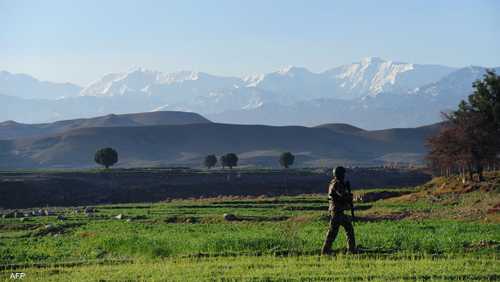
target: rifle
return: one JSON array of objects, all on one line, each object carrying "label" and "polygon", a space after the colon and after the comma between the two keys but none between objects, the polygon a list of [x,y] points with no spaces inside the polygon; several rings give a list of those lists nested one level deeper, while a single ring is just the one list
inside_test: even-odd
[{"label": "rifle", "polygon": [[353,195],[351,191],[350,182],[348,181],[346,181],[345,185],[347,190],[349,193],[351,197],[350,200],[351,212],[352,222],[356,221],[355,220],[354,210],[353,199]]}]

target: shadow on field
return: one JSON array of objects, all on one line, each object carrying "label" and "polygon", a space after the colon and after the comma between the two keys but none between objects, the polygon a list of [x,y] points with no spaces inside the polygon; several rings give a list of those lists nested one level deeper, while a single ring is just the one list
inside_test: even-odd
[{"label": "shadow on field", "polygon": [[256,222],[275,221],[284,221],[289,219],[289,217],[287,216],[235,216],[235,218],[230,221],[245,221]]},{"label": "shadow on field", "polygon": [[[286,221],[291,217],[285,216],[255,216],[235,215],[231,215],[231,217],[223,220],[230,222],[269,222]],[[210,221],[214,221],[221,220],[221,217],[213,218],[204,218],[192,216],[168,216],[162,221],[165,223],[206,223],[206,220]],[[155,222],[157,221],[152,221]]]},{"label": "shadow on field", "polygon": [[[321,206],[300,206],[296,205],[298,206],[285,206],[284,205],[283,210],[298,211],[326,211],[328,210],[328,206],[325,205]],[[357,211],[368,210],[368,209],[372,208],[372,205],[360,205],[355,207],[355,211]]]},{"label": "shadow on field", "polygon": [[321,255],[321,249],[306,251],[290,250],[284,249],[271,252],[254,251],[250,252],[229,252],[207,253],[202,252],[190,254],[182,255],[179,257],[198,258],[225,257],[256,256],[266,256],[285,257],[308,256],[315,256],[329,258],[333,258],[338,255],[351,256],[358,258],[389,259],[410,259],[429,258],[429,256],[436,259],[441,258],[447,258],[447,256],[442,253],[436,253],[431,255],[427,254],[406,254],[400,253],[401,250],[393,249],[372,249],[359,246],[355,254],[349,253],[346,248],[336,249],[329,255]]},{"label": "shadow on field", "polygon": [[197,209],[201,209],[208,208],[206,209],[221,208],[236,208],[243,209],[254,208],[265,209],[276,208],[277,206],[278,205],[273,205],[265,204],[267,205],[249,204],[231,204],[233,205],[227,204],[222,205],[220,204],[210,204],[206,205],[181,205],[175,206],[175,208],[184,209],[191,209],[195,208]]},{"label": "shadow on field", "polygon": [[260,205],[267,204],[274,204],[278,205],[283,204],[315,204],[313,203],[324,204],[326,200],[320,199],[290,199],[284,200],[286,199],[270,199],[268,200],[261,200],[253,201],[247,200],[241,201],[235,200],[227,201],[215,202],[218,204],[223,205],[244,204]]},{"label": "shadow on field", "polygon": [[105,206],[106,205],[98,207],[101,209],[107,210],[120,209],[151,209],[151,205],[111,205]]},{"label": "shadow on field", "polygon": [[371,222],[390,221],[394,221],[401,220],[411,215],[410,214],[409,212],[403,212],[401,213],[397,213],[378,215],[361,216],[356,216],[355,221],[362,222]]},{"label": "shadow on field", "polygon": [[442,251],[435,251],[431,254],[427,253],[406,253],[401,249],[379,248],[367,248],[359,244],[355,253],[351,253],[345,248],[337,249],[333,250],[331,254],[325,257],[334,257],[337,255],[343,255],[354,256],[358,258],[383,259],[422,259],[431,257],[434,259],[446,259],[450,257]]}]

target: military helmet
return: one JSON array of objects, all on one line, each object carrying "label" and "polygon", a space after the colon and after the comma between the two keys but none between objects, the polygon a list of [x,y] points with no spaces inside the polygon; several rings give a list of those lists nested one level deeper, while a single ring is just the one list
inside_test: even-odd
[{"label": "military helmet", "polygon": [[333,175],[336,177],[343,177],[345,175],[346,171],[345,167],[339,166],[333,169]]}]

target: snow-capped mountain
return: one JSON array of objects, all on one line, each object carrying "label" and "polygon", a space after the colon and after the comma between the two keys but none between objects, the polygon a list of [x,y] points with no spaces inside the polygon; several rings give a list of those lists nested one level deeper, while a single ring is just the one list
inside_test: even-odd
[{"label": "snow-capped mountain", "polygon": [[[170,110],[198,112],[218,122],[263,123],[276,125],[291,124],[310,125],[335,122],[345,122],[369,129],[397,126],[416,126],[439,121],[441,111],[455,107],[459,102],[472,92],[472,82],[482,77],[485,71],[483,67],[468,67],[459,69],[436,65],[423,65],[395,62],[372,57],[355,63],[334,68],[318,73],[312,72],[305,68],[290,66],[271,73],[248,76],[243,78],[219,76],[201,72],[184,71],[169,73],[137,68],[121,73],[108,74],[81,90],[77,96],[52,101],[28,99],[21,99],[24,95],[12,95],[13,91],[1,92],[8,85],[0,80],[0,121],[10,119],[22,122],[45,122],[53,120],[135,112]],[[33,94],[27,98],[39,97]],[[14,96],[8,97],[1,94]]]},{"label": "snow-capped mountain", "polygon": [[[240,87],[243,83],[242,79],[229,77],[214,76],[206,73],[187,71],[182,71],[171,73],[164,73],[143,68],[135,68],[131,70],[123,73],[114,73],[105,75],[100,79],[92,83],[83,89],[80,93],[81,96],[109,96],[126,95],[136,92],[140,92],[151,95],[161,94],[161,92],[176,91],[180,88],[188,92],[193,91],[193,88],[198,88],[198,91],[206,90],[210,91],[219,88],[230,88],[236,85]],[[167,95],[170,93],[163,93]]]},{"label": "snow-capped mountain", "polygon": [[[431,97],[435,97],[439,96],[449,98],[457,97],[458,96],[463,97],[463,89],[471,89],[471,83],[476,80],[480,79],[484,76],[485,72],[485,68],[481,67],[473,66],[462,68],[450,74],[435,82],[430,83],[421,87],[415,89],[412,94],[422,95]],[[496,72],[498,73],[500,69],[496,68]]]},{"label": "snow-capped mountain", "polygon": [[[304,100],[288,105],[273,103],[265,104],[261,107],[249,110],[237,110],[205,115],[214,122],[220,122],[231,120],[236,123],[252,124],[259,123],[279,125],[286,125],[301,124],[310,126],[325,123],[332,120],[338,123],[347,123],[368,129],[380,129],[394,127],[415,127],[440,121],[441,113],[456,108],[461,99],[466,99],[473,92],[472,83],[476,80],[482,78],[487,69],[480,67],[466,67],[457,70],[447,75],[438,81],[417,88],[412,91],[399,93],[395,92],[380,92],[376,95],[367,95],[360,99],[346,100],[327,98]],[[496,73],[500,73],[500,68],[495,68]]]},{"label": "snow-capped mountain", "polygon": [[290,66],[269,74],[246,77],[247,86],[256,87],[275,93],[286,93],[293,98],[300,100],[323,98],[346,99],[355,99],[365,96],[375,96],[382,92],[393,92],[406,93],[420,86],[437,81],[457,69],[438,65],[422,65],[389,61],[376,57],[367,57],[358,62],[330,69],[320,73],[313,73],[305,68]]},{"label": "snow-capped mountain", "polygon": [[274,94],[280,96],[286,95],[285,101],[292,102],[322,98],[349,99],[356,99],[367,95],[374,96],[381,92],[407,92],[413,90],[417,87],[436,81],[455,70],[451,67],[432,65],[419,65],[393,62],[374,57],[364,59],[357,63],[342,66],[319,73],[312,72],[302,67],[289,66],[271,73],[249,76],[243,78],[215,76],[204,73],[190,72],[163,73],[155,71],[137,68],[125,73],[109,74],[86,87],[79,95],[86,96],[112,96],[132,94],[145,94],[162,97],[168,96],[177,101],[181,101],[198,97],[215,96],[219,97],[225,92],[234,93],[234,89],[243,88],[256,88],[270,96]]},{"label": "snow-capped mountain", "polygon": [[0,94],[21,98],[40,99],[55,99],[65,97],[77,96],[81,89],[81,87],[77,85],[69,83],[56,83],[44,81],[40,81],[26,74],[16,74],[5,71],[0,71]]},{"label": "snow-capped mountain", "polygon": [[80,96],[106,97],[133,96],[143,97],[143,103],[148,103],[156,105],[152,110],[178,110],[202,112],[220,112],[230,109],[249,109],[257,107],[277,95],[264,93],[267,91],[253,87],[247,87],[248,82],[241,78],[216,76],[201,72],[194,72],[184,71],[172,73],[163,73],[141,68],[137,68],[124,73],[110,74],[91,84],[81,91]]},{"label": "snow-capped mountain", "polygon": [[253,79],[246,79],[246,87],[258,88],[270,93],[286,96],[286,101],[288,103],[325,97],[338,97],[340,93],[337,90],[337,81],[328,77],[321,73],[314,73],[303,67],[289,66],[274,72],[253,77]]},{"label": "snow-capped mountain", "polygon": [[402,93],[410,91],[420,86],[437,81],[446,75],[454,71],[454,68],[437,65],[422,65],[389,61],[376,57],[369,57],[361,60],[360,62],[342,66],[323,72],[326,76],[336,80],[338,87],[337,91],[343,93],[343,97],[348,98],[359,98],[367,95],[374,96],[382,92],[397,92]]}]

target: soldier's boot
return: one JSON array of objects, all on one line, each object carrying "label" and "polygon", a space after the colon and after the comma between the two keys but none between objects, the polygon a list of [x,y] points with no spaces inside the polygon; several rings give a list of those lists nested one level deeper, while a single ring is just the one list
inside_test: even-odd
[{"label": "soldier's boot", "polygon": [[321,251],[322,255],[328,255],[332,253],[332,245],[335,240],[337,235],[339,231],[339,227],[338,223],[337,223],[332,220],[331,219],[329,228]]},{"label": "soldier's boot", "polygon": [[346,237],[348,245],[348,252],[351,253],[357,253],[356,245],[355,240],[354,229],[352,224],[351,221],[347,221],[344,225],[344,226],[346,233]]}]

